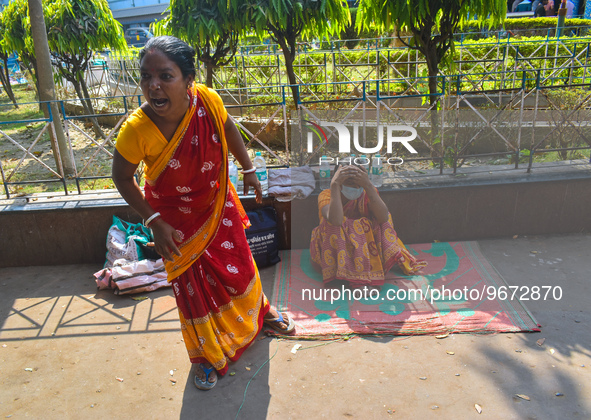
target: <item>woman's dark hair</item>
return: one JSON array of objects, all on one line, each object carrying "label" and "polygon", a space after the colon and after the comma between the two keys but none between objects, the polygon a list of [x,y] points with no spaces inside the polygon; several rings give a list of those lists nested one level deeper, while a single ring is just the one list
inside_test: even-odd
[{"label": "woman's dark hair", "polygon": [[195,63],[195,50],[189,45],[183,41],[173,36],[157,36],[149,39],[140,51],[139,56],[140,62],[149,51],[158,50],[164,54],[179,67],[184,78],[190,75],[196,76]]},{"label": "woman's dark hair", "polygon": [[[356,163],[352,162],[354,163],[340,162],[335,165],[334,173],[342,166],[355,166],[364,170],[367,171],[367,167],[371,166],[370,165],[369,163],[364,165],[362,164]],[[369,162],[371,162],[371,159],[369,159]]]}]

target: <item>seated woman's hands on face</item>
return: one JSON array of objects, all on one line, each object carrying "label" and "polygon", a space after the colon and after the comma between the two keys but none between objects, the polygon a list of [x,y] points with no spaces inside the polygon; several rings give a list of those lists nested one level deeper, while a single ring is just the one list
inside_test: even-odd
[{"label": "seated woman's hands on face", "polygon": [[[381,223],[388,221],[389,212],[387,207],[377,192],[371,181],[367,172],[361,167],[350,165],[348,166],[340,167],[335,174],[334,178],[338,178],[339,188],[342,191],[343,184],[346,187],[363,188],[369,199],[369,205],[370,211],[377,221]],[[332,202],[332,195],[331,197],[331,204]]]},{"label": "seated woman's hands on face", "polygon": [[346,182],[346,185],[361,187],[367,192],[369,192],[374,189],[368,174],[366,170],[361,167],[353,165],[348,166],[344,167],[348,182]]},{"label": "seated woman's hands on face", "polygon": [[366,171],[359,167],[354,165],[349,165],[345,166],[340,166],[335,173],[331,182],[331,187],[334,183],[340,187],[344,184],[350,186],[362,187],[367,191],[373,187]]},{"label": "seated woman's hands on face", "polygon": [[331,189],[334,185],[335,186],[339,187],[339,191],[343,183],[348,178],[348,174],[344,171],[345,166],[339,166],[336,171],[331,181]]},{"label": "seated woman's hands on face", "polygon": [[354,198],[344,196],[343,188],[353,189],[362,188],[368,193],[375,191],[367,173],[361,168],[354,165],[349,165],[345,166],[339,166],[336,171],[331,182],[331,190],[330,203],[321,209],[322,215],[333,225],[341,225],[344,215],[343,208],[344,200],[348,201]]}]

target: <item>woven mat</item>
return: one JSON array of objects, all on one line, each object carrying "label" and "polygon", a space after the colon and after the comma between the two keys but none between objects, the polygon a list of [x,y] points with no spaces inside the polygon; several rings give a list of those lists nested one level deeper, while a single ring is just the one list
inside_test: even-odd
[{"label": "woven mat", "polygon": [[397,268],[392,269],[388,274],[384,285],[378,288],[350,288],[346,282],[338,281],[323,285],[321,274],[311,266],[309,250],[296,250],[282,251],[282,260],[276,267],[273,304],[282,311],[290,314],[296,323],[296,336],[314,338],[336,337],[354,334],[382,334],[405,335],[458,333],[527,332],[540,331],[540,327],[526,307],[517,299],[518,293],[511,298],[515,287],[511,288],[481,253],[476,242],[451,242],[412,245],[407,248],[417,257],[428,261],[428,265],[421,275],[406,276]]}]

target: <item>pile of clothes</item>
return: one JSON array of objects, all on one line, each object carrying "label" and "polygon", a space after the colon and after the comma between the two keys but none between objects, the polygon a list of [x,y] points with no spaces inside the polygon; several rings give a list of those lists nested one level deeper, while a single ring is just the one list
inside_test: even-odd
[{"label": "pile of clothes", "polygon": [[131,224],[113,215],[113,223],[108,232],[106,262],[103,269],[94,274],[98,289],[113,289],[116,295],[139,293],[152,291],[162,287],[170,287],[163,261],[153,248],[153,239],[151,231],[141,224]]},{"label": "pile of clothes", "polygon": [[308,166],[296,167],[280,169],[270,169],[268,175],[268,183],[269,187],[268,194],[275,197],[279,201],[290,201],[296,198],[303,199],[309,196],[314,190],[316,185],[313,170]]}]

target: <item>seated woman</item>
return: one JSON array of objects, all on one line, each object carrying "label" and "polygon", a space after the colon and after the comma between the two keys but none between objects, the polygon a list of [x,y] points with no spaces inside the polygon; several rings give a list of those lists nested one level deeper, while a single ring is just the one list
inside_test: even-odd
[{"label": "seated woman", "polygon": [[391,216],[385,204],[372,184],[366,171],[356,165],[338,166],[329,189],[323,191],[318,197],[320,225],[313,230],[310,245],[311,258],[314,265],[321,270],[324,283],[336,280],[346,280],[353,286],[381,286],[389,270],[397,264],[408,275],[416,273],[426,266],[426,262],[416,259],[398,238],[394,229]]}]

